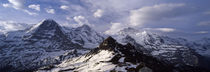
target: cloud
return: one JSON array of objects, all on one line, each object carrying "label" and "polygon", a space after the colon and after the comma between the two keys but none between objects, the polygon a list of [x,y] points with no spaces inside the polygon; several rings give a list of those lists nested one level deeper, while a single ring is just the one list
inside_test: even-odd
[{"label": "cloud", "polygon": [[210,21],[203,21],[201,22],[197,25],[204,26],[210,25]]},{"label": "cloud", "polygon": [[124,24],[118,23],[110,23],[112,24],[109,30],[108,30],[103,33],[110,35],[114,35],[115,34],[122,29],[126,27]]},{"label": "cloud", "polygon": [[60,6],[61,9],[66,10],[69,8],[67,5],[64,5]]},{"label": "cloud", "polygon": [[172,28],[171,28],[157,28],[155,29],[163,32],[172,32],[176,30]]},{"label": "cloud", "polygon": [[5,32],[13,31],[25,29],[28,25],[23,23],[17,23],[13,21],[0,21],[0,31]]},{"label": "cloud", "polygon": [[45,8],[46,12],[51,14],[55,14],[55,10],[51,8]]},{"label": "cloud", "polygon": [[30,15],[31,15],[35,16],[39,14],[32,12],[31,12],[27,10],[23,9],[25,10],[22,10]]},{"label": "cloud", "polygon": [[11,7],[17,10],[20,10],[24,12],[29,14],[30,15],[35,15],[33,16],[37,15],[38,15],[38,14],[30,11],[26,9],[25,10],[24,2],[25,4],[25,0],[8,0],[9,3],[3,4],[2,3],[3,7],[8,8],[6,7]]},{"label": "cloud", "polygon": [[38,4],[32,4],[27,7],[35,10],[40,11],[40,5]]},{"label": "cloud", "polygon": [[178,3],[180,4],[162,4],[150,6],[145,6],[139,9],[134,10],[130,11],[130,25],[133,26],[142,26],[148,22],[153,21],[161,20],[163,19],[172,18],[179,15],[179,13],[177,13],[177,8],[180,8],[186,5],[182,3]]},{"label": "cloud", "polygon": [[205,13],[203,14],[210,15],[210,11],[205,11],[207,12],[203,12]]},{"label": "cloud", "polygon": [[81,26],[85,24],[90,26],[93,27],[94,27],[94,25],[89,23],[89,21],[83,16],[80,15],[78,16],[73,17],[74,21],[78,23],[79,24],[74,25],[74,27],[79,26]]},{"label": "cloud", "polygon": [[2,4],[2,6],[6,8],[12,6],[10,4],[6,3],[7,4]]},{"label": "cloud", "polygon": [[172,32],[176,30],[172,28],[171,28],[154,28],[154,30],[165,32]]},{"label": "cloud", "polygon": [[201,34],[207,34],[209,32],[207,31],[199,31],[194,33]]},{"label": "cloud", "polygon": [[14,8],[17,9],[23,9],[24,8],[24,4],[25,0],[8,0],[9,2],[10,3],[11,3]]},{"label": "cloud", "polygon": [[66,20],[72,20],[72,18],[68,17],[66,17]]},{"label": "cloud", "polygon": [[73,18],[78,24],[82,25],[86,23],[88,23],[84,16],[76,16]]},{"label": "cloud", "polygon": [[[44,7],[43,11],[38,12],[42,15],[34,17],[33,17],[26,15],[25,15],[20,12],[11,11],[7,13],[9,13],[13,15],[12,19],[14,19],[21,16],[25,16],[24,17],[23,19],[19,18],[18,21],[27,21],[35,19],[33,22],[37,21],[40,19],[52,17],[57,21],[61,22],[61,24],[66,23],[71,24],[75,24],[79,25],[87,23],[96,25],[95,29],[98,31],[102,31],[103,32],[107,30],[116,31],[115,26],[119,28],[128,26],[131,27],[135,27],[138,29],[150,28],[154,28],[153,31],[158,33],[158,32],[162,33],[171,34],[176,32],[180,32],[179,33],[178,35],[182,35],[181,32],[192,33],[198,32],[200,30],[209,31],[208,26],[198,26],[197,24],[201,22],[202,21],[206,21],[210,20],[209,19],[209,10],[208,5],[209,7],[209,1],[205,0],[207,1],[198,2],[194,0],[192,1],[184,1],[178,0],[174,1],[160,0],[162,1],[152,0],[149,1],[147,0],[99,0],[101,1],[95,0],[81,0],[77,1],[73,0],[61,0],[57,1],[41,0],[30,1],[24,0],[26,1],[22,3],[22,7],[21,6],[19,2],[19,4],[15,4],[16,7],[25,9],[23,11],[28,14],[31,15],[35,15],[37,11],[27,8],[31,4],[39,4]],[[9,3],[1,3],[5,5],[3,6],[13,8],[13,3],[7,2]],[[50,14],[47,14],[46,9],[45,8],[52,9],[55,11],[49,10]],[[4,7],[3,12],[6,12],[10,10],[5,8]],[[8,16],[2,14],[2,19],[4,19]],[[205,22],[200,24],[203,25],[208,25],[208,22],[207,23],[207,24]],[[175,31],[173,33],[173,29],[165,29],[167,28],[174,28]],[[11,20],[11,17],[6,18]],[[24,8],[24,5],[28,5],[26,6]],[[4,1],[2,2],[6,2],[8,1]],[[35,13],[32,12],[35,11]],[[54,14],[51,13],[56,13]],[[119,24],[116,23],[121,23]]]},{"label": "cloud", "polygon": [[103,17],[102,16],[104,12],[103,10],[99,9],[98,8],[96,12],[94,12],[93,16],[97,18]]},{"label": "cloud", "polygon": [[167,32],[173,32],[177,30],[173,28],[144,28],[144,30],[152,31],[156,31]]}]

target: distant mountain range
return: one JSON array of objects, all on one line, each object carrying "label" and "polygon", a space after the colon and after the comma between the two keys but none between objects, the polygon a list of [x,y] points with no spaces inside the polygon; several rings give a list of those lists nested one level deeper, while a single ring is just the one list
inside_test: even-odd
[{"label": "distant mountain range", "polygon": [[52,19],[46,19],[39,23],[27,28],[27,29],[15,31],[8,32],[5,34],[0,34],[0,71],[7,72],[38,71],[50,71],[54,72],[63,71],[101,71],[136,71],[151,72],[149,71],[158,72],[194,72],[203,72],[207,71],[210,67],[210,38],[205,38],[201,40],[192,42],[182,38],[173,38],[166,36],[159,35],[151,32],[142,31],[129,27],[121,30],[117,33],[106,38],[108,36],[98,33],[93,29],[87,25],[85,25],[75,28],[62,27]]},{"label": "distant mountain range", "polygon": [[[85,44],[91,44],[93,45],[99,43],[103,41],[103,37],[89,28],[89,27],[85,25],[77,28],[69,30],[65,30],[58,24],[53,20],[49,19],[47,19],[33,26],[28,29],[10,32],[9,31],[6,35],[2,35],[0,39],[1,39],[0,44],[1,42],[0,50],[1,48],[0,53],[1,69],[8,69],[12,71],[32,70],[42,66],[54,64],[59,63],[66,58],[72,57],[83,54],[84,53],[90,49],[91,48],[84,48]],[[78,51],[75,53],[71,53],[75,51]]]}]

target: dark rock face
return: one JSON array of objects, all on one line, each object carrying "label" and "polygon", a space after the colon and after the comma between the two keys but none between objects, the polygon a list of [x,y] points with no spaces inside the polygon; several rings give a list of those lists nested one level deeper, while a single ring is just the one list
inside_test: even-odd
[{"label": "dark rock face", "polygon": [[111,50],[115,49],[112,47],[116,47],[116,43],[117,44],[115,39],[114,39],[110,36],[102,42],[99,46],[100,49]]}]

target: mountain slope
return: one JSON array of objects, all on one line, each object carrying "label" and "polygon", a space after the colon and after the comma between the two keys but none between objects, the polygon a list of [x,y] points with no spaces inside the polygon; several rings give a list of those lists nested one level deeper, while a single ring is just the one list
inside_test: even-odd
[{"label": "mountain slope", "polygon": [[[0,69],[2,71],[15,71],[32,70],[37,68],[38,67],[46,65],[58,63],[65,59],[66,59],[80,55],[88,51],[89,50],[85,49],[81,46],[72,42],[68,38],[63,31],[60,25],[55,22],[54,20],[48,19],[46,20],[44,20],[38,24],[35,25],[29,29],[16,31],[10,32],[7,33],[5,38],[2,40],[4,43],[4,44],[0,46],[0,62],[1,60],[0,66],[1,64]],[[72,50],[73,51],[78,51],[75,53],[71,54]],[[71,55],[66,56],[65,54],[69,54]]]},{"label": "mountain slope", "polygon": [[90,27],[87,25],[82,25],[82,26],[75,28],[73,28],[67,31],[66,33],[71,41],[84,47],[85,48],[94,48],[98,46],[104,39],[102,35],[98,33]]},{"label": "mountain slope", "polygon": [[167,63],[167,62],[160,60],[142,53],[142,51],[140,51],[136,50],[135,46],[134,46],[129,43],[125,45],[120,44],[115,40],[111,37],[109,37],[103,41],[99,46],[99,47],[92,50],[88,53],[79,57],[78,57],[71,59],[66,60],[60,64],[56,65],[43,67],[37,70],[37,72],[64,72],[62,71],[71,72],[75,71],[82,72],[127,72],[139,72],[137,71],[144,72],[205,72],[205,70],[200,69],[200,68],[188,66],[186,65],[182,67],[177,67]]},{"label": "mountain slope", "polygon": [[197,66],[199,63],[199,55],[190,48],[184,45],[188,43],[185,39],[177,38],[178,39],[168,37],[166,36],[162,36],[157,34],[151,33],[144,31],[140,31],[133,28],[125,28],[117,33],[114,37],[119,42],[124,44],[129,43],[131,43],[133,45],[139,50],[143,51],[145,54],[154,56],[155,57],[159,59],[161,59],[169,62],[174,64],[175,65],[184,65]]},{"label": "mountain slope", "polygon": [[198,40],[190,44],[187,45],[190,46],[196,50],[196,52],[197,52],[202,55],[208,57],[210,57],[210,38],[204,38],[200,40]]},{"label": "mountain slope", "polygon": [[[48,50],[52,50],[56,49],[60,48],[58,49],[66,50],[77,47],[77,48],[81,48],[80,46],[71,42],[65,34],[62,29],[60,25],[59,27],[59,23],[58,25],[54,20],[51,20],[47,19],[49,20],[44,20],[44,21],[34,26],[29,30],[29,32],[28,30],[26,35],[24,35],[24,41],[27,41],[31,43],[31,44],[29,45],[34,44],[39,47],[40,43],[44,43]],[[51,49],[52,48],[54,49]]]},{"label": "mountain slope", "polygon": [[154,58],[150,56],[147,56],[137,51],[131,44],[123,45],[117,43],[112,37],[109,37],[101,43],[99,47],[92,50],[88,53],[84,55],[77,58],[67,60],[60,64],[51,68],[51,70],[47,70],[47,67],[40,68],[39,72],[40,71],[51,71],[55,72],[62,71],[78,71],[82,72],[87,71],[108,71],[106,72],[113,71],[136,71],[141,68],[150,71],[160,71],[165,72],[170,71],[173,69],[169,66],[171,65],[165,65],[164,62],[161,62]]}]

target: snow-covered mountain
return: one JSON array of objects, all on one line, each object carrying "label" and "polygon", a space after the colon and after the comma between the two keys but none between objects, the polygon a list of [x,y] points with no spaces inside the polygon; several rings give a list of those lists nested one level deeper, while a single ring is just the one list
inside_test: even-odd
[{"label": "snow-covered mountain", "polygon": [[111,37],[109,37],[103,41],[99,46],[99,47],[92,50],[88,53],[84,55],[74,58],[66,60],[60,64],[52,66],[49,66],[43,67],[37,70],[37,72],[81,72],[201,72],[206,71],[195,67],[187,66],[187,65],[181,68],[177,67],[167,63],[164,61],[154,58],[154,57],[143,54],[143,52],[139,50],[136,50],[135,46],[134,46],[129,43],[125,45],[120,44],[115,40]]},{"label": "snow-covered mountain", "polygon": [[72,28],[68,30],[65,31],[68,33],[66,33],[71,41],[84,47],[85,48],[94,48],[98,46],[104,39],[104,37],[100,34],[98,33],[93,29],[87,25],[83,25],[81,26],[76,28]]},{"label": "snow-covered mountain", "polygon": [[209,68],[210,54],[210,38],[205,38],[199,41],[191,42],[182,38],[173,38],[166,36],[160,35],[153,33],[139,30],[129,27],[119,31],[119,32],[104,40],[104,35],[98,33],[93,29],[87,25],[85,25],[75,28],[62,27],[52,19],[46,19],[39,23],[32,26],[32,27],[22,30],[15,31],[11,31],[6,33],[0,33],[0,71],[32,71],[38,68],[41,68],[37,71],[136,71],[140,70],[168,72],[169,71],[186,71],[186,69],[194,71],[195,70],[201,70],[196,68],[202,66],[207,69]]},{"label": "snow-covered mountain", "polygon": [[4,45],[3,39],[4,40],[5,39],[5,35],[0,33],[0,46]]},{"label": "snow-covered mountain", "polygon": [[[81,55],[89,51],[89,49],[85,48],[81,45],[72,41],[74,35],[67,35],[64,29],[58,24],[53,20],[49,19],[47,19],[33,26],[28,29],[15,31],[9,32],[8,33],[4,35],[5,34],[0,35],[0,44],[1,42],[0,49],[0,62],[1,60],[0,66],[0,70],[3,71],[15,71],[32,70],[45,65],[49,65],[57,63],[59,63],[63,60]],[[87,38],[86,40],[91,39],[95,37],[89,38],[87,35],[83,37],[81,33],[80,37],[82,37],[85,41],[85,38]],[[91,32],[83,30],[80,32],[86,32],[83,34],[87,33],[96,32],[92,30]],[[97,35],[97,33],[93,33],[91,34],[96,34]],[[103,37],[101,36],[98,35],[99,37]],[[104,38],[99,38],[99,39],[103,39]],[[84,27],[80,27],[78,28],[82,28]],[[97,42],[93,42],[91,43],[95,43]]]},{"label": "snow-covered mountain", "polygon": [[189,44],[187,45],[190,47],[194,48],[196,51],[197,52],[202,55],[208,57],[210,57],[210,38],[202,38],[202,39],[192,42]]},{"label": "snow-covered mountain", "polygon": [[186,65],[195,66],[199,65],[199,55],[192,49],[187,46],[184,45],[189,43],[188,42],[188,41],[184,39],[180,38],[171,38],[167,36],[164,36],[156,34],[149,32],[137,30],[129,27],[130,28],[126,28],[118,32],[114,37],[119,42],[124,44],[129,43],[133,44],[138,50],[142,50],[145,54],[151,55],[159,59],[161,59],[169,62],[174,64],[175,65]]}]

